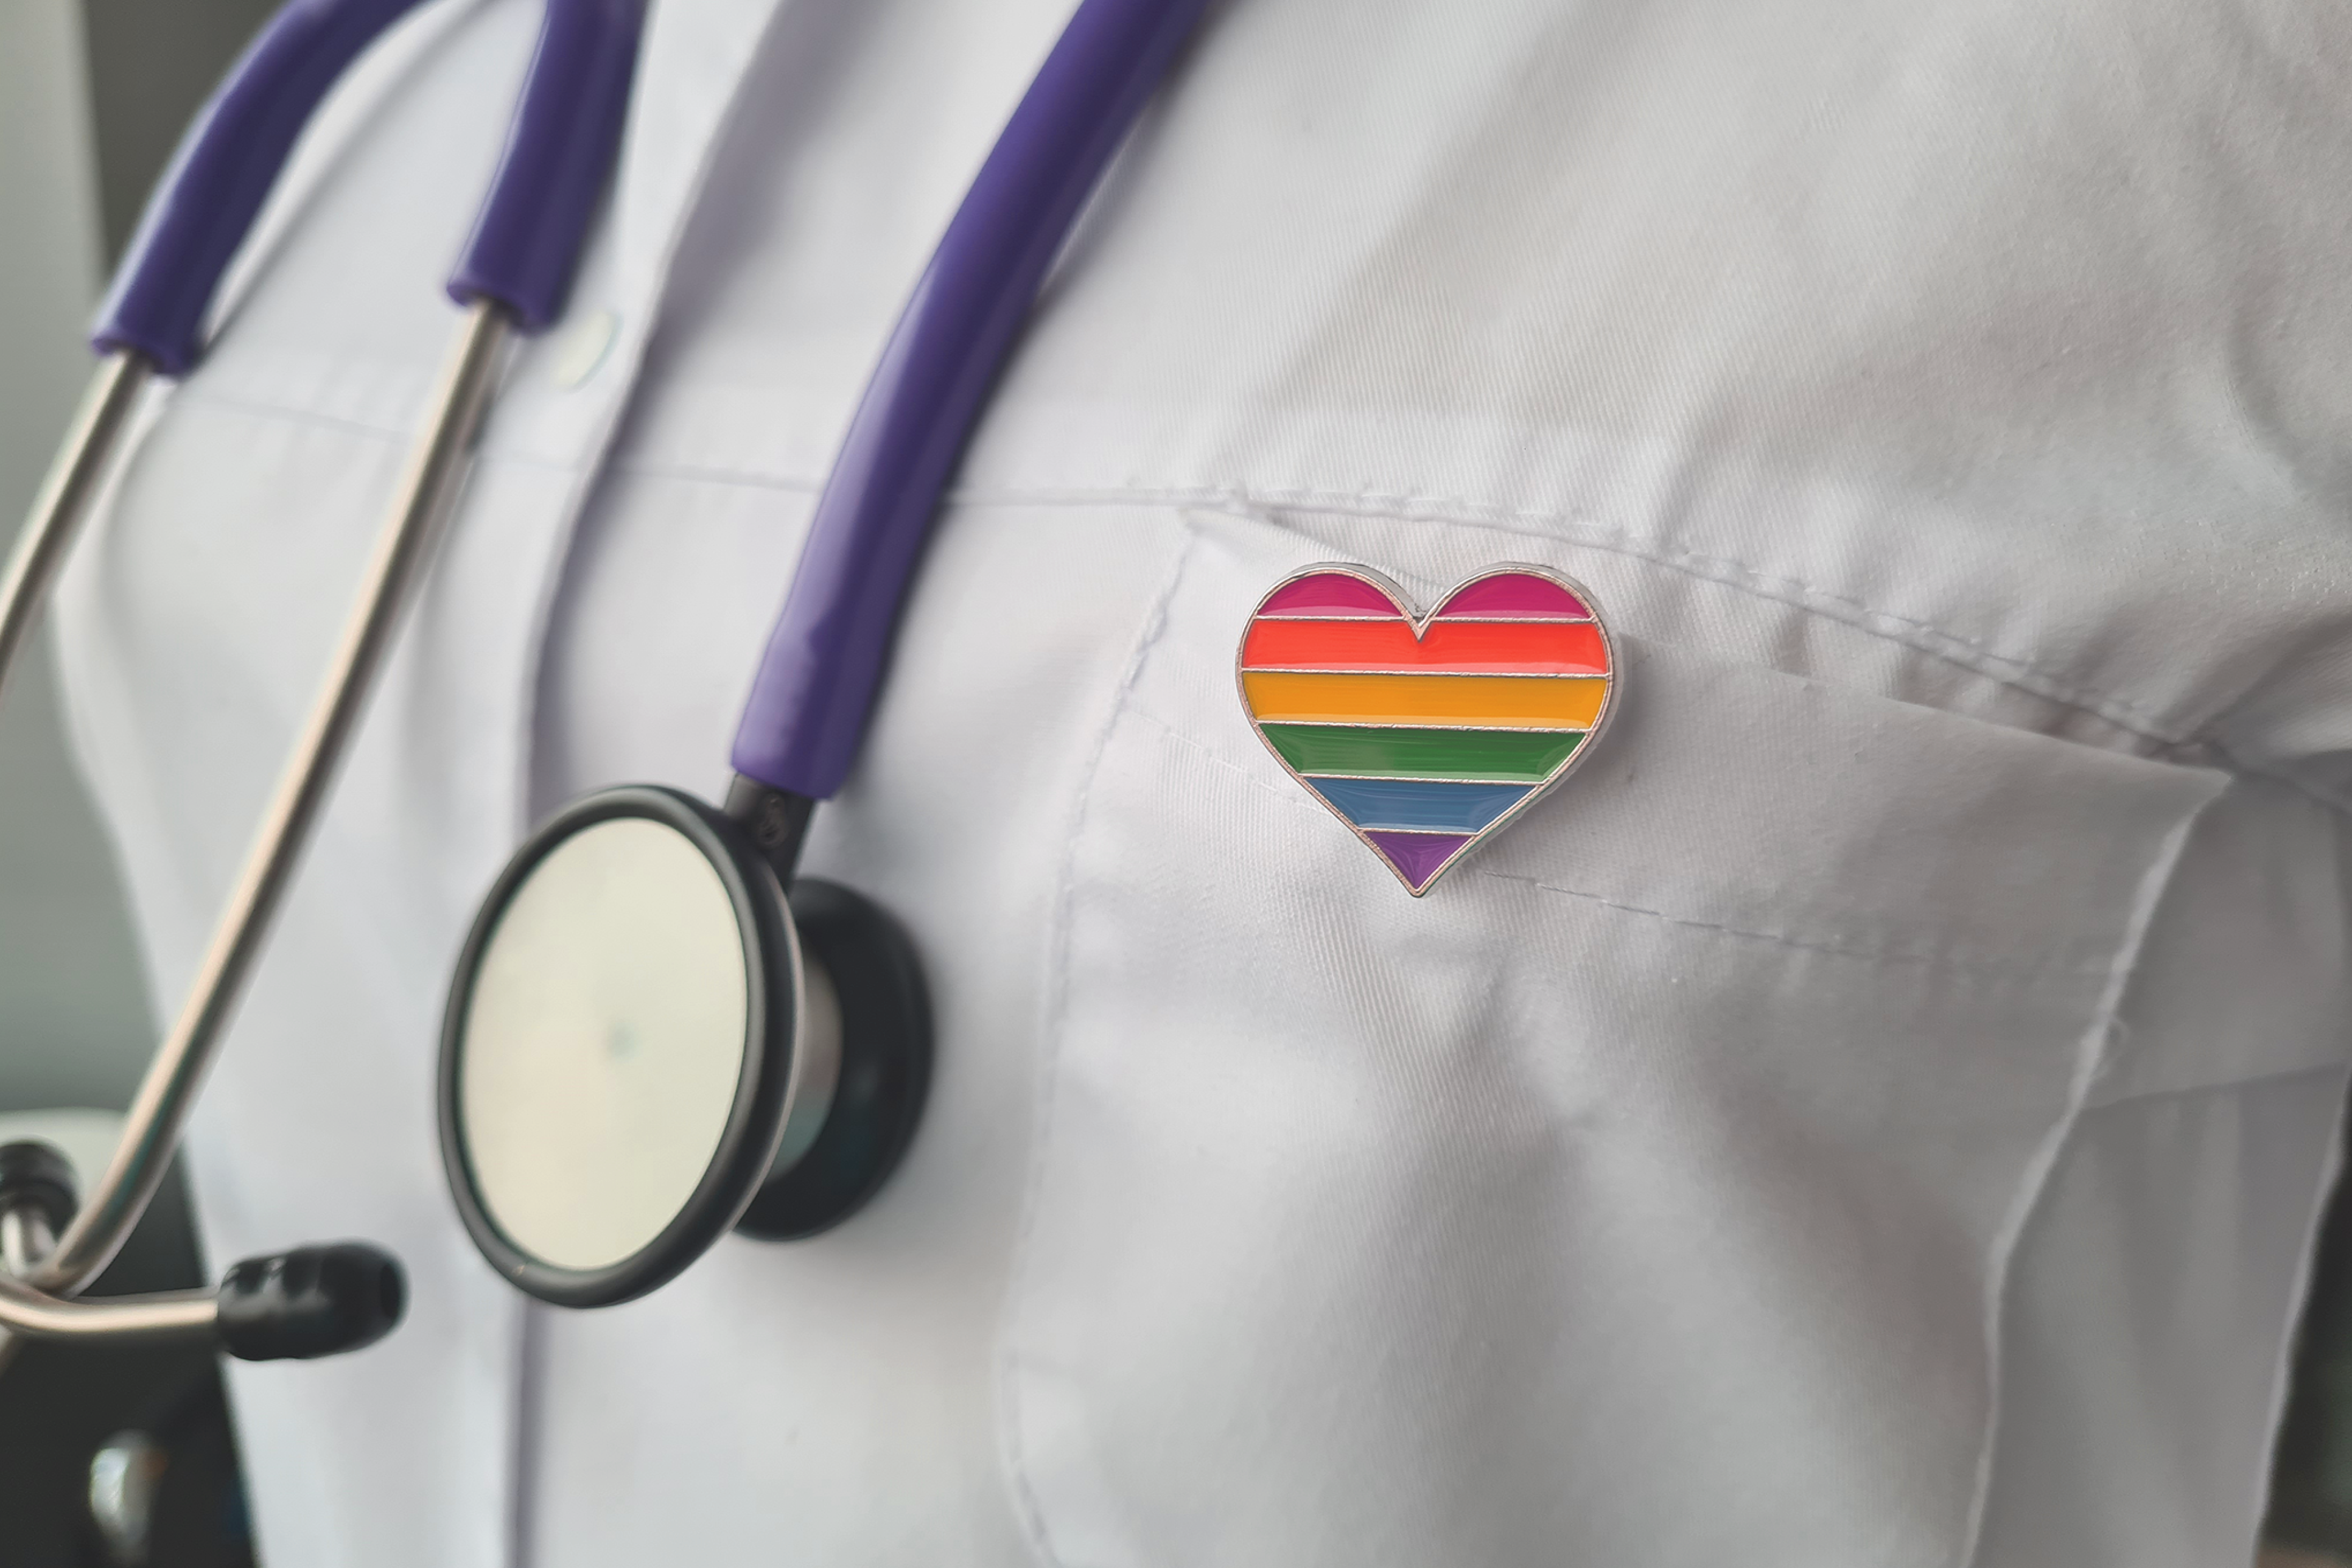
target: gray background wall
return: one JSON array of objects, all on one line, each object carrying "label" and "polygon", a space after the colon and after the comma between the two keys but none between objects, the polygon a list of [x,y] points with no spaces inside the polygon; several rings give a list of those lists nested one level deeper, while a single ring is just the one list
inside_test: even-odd
[{"label": "gray background wall", "polygon": [[95,164],[100,191],[98,208],[108,256],[119,256],[148,192],[195,109],[247,38],[275,8],[275,0],[80,0],[89,68],[89,122],[95,126]]},{"label": "gray background wall", "polygon": [[[255,0],[0,0],[0,535],[14,537],[92,363],[80,341],[106,268],[127,238],[147,191],[196,105],[268,9]],[[0,1110],[127,1104],[153,1030],[108,847],[66,756],[45,640],[0,700]]]}]

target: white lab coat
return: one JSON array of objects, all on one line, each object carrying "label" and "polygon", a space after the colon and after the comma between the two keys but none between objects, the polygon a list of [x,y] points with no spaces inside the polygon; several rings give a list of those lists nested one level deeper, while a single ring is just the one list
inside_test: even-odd
[{"label": "white lab coat", "polygon": [[[442,1191],[430,1095],[445,973],[478,895],[532,817],[580,788],[637,779],[719,790],[734,718],[836,440],[901,297],[1067,9],[1064,0],[667,0],[654,9],[617,182],[562,330],[515,356],[467,495],[196,1122],[193,1173],[212,1258],[353,1235],[395,1248],[414,1281],[411,1319],[383,1346],[335,1363],[236,1367],[232,1381],[265,1553],[289,1564],[1607,1565],[1611,1568],[2235,1568],[2250,1552],[2293,1317],[2347,1081],[2343,806],[2352,787],[2352,289],[2341,265],[2352,161],[2352,27],[2319,0],[2217,8],[2172,0],[1825,0],[1745,8],[1692,0],[1244,0],[1218,8],[1091,209],[977,434],[916,585],[873,731],[807,862],[895,909],[924,952],[940,1023],[937,1086],[911,1157],[867,1213],[808,1244],[726,1243],[648,1300],[587,1314],[525,1306],[472,1253]],[[63,596],[63,647],[79,745],[121,847],[159,995],[177,996],[313,683],[455,318],[436,289],[484,186],[536,23],[529,0],[443,0],[373,56],[335,100],[232,290],[216,350],[152,415]],[[1425,595],[1498,559],[1546,563],[1592,585],[1623,650],[1622,717],[1580,772],[1419,901],[1276,766],[1234,700],[1235,640],[1268,585],[1320,559],[1366,562]]]}]

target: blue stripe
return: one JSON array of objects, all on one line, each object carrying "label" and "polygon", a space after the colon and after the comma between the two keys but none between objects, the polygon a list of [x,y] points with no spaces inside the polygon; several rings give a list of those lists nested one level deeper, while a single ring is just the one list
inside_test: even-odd
[{"label": "blue stripe", "polygon": [[1482,830],[1523,799],[1534,786],[1402,779],[1342,778],[1307,775],[1307,783],[1360,828],[1370,830],[1414,830],[1475,833]]}]

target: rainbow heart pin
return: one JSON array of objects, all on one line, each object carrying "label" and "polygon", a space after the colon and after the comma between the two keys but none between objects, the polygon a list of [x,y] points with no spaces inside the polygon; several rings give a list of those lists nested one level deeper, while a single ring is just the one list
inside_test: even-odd
[{"label": "rainbow heart pin", "polygon": [[1506,563],[1460,583],[1426,616],[1415,616],[1403,591],[1376,571],[1336,563],[1307,568],[1278,584],[1260,601],[1243,636],[1235,671],[1244,710],[1262,741],[1290,774],[1342,820],[1418,898],[1483,839],[1514,820],[1582,760],[1614,710],[1619,681],[1612,640],[1583,586],[1541,567]]}]

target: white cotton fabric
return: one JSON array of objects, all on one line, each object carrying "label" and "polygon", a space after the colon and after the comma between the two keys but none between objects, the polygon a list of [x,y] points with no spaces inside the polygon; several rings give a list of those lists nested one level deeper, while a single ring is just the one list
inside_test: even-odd
[{"label": "white cotton fabric", "polygon": [[[233,1373],[263,1552],[276,1564],[1521,1564],[2238,1568],[2251,1552],[2288,1341],[2347,1074],[2343,793],[2352,786],[2352,295],[2340,263],[2352,149],[2352,26],[2316,0],[1706,4],[1701,0],[1245,0],[1218,7],[1088,211],[993,399],[927,554],[858,770],[818,821],[807,864],[886,902],[922,950],[940,1026],[934,1098],[906,1167],[852,1225],[791,1247],[730,1239],[645,1301],[586,1314],[525,1307],[471,1252],[442,1192],[430,1108],[440,989],[476,899],[532,817],[579,789],[633,780],[720,790],[732,721],[835,446],[901,297],[1067,10],[1038,0],[671,0],[655,8],[616,183],[562,329],[515,355],[467,494],[198,1117],[191,1154],[215,1261],[322,1237],[383,1241],[411,1270],[411,1321],[364,1355]],[[441,0],[340,91],[243,267],[205,367],[161,395],[62,600],[77,739],[123,850],[159,995],[182,987],[321,662],[454,319],[436,291],[487,177],[534,26],[528,0]],[[1234,700],[1234,647],[1266,586],[1321,559],[1367,563],[1426,598],[1497,560],[1536,561],[1591,584],[1623,649],[1622,713],[1588,765],[1417,902],[1270,761]],[[613,339],[584,381],[571,331]]]}]

